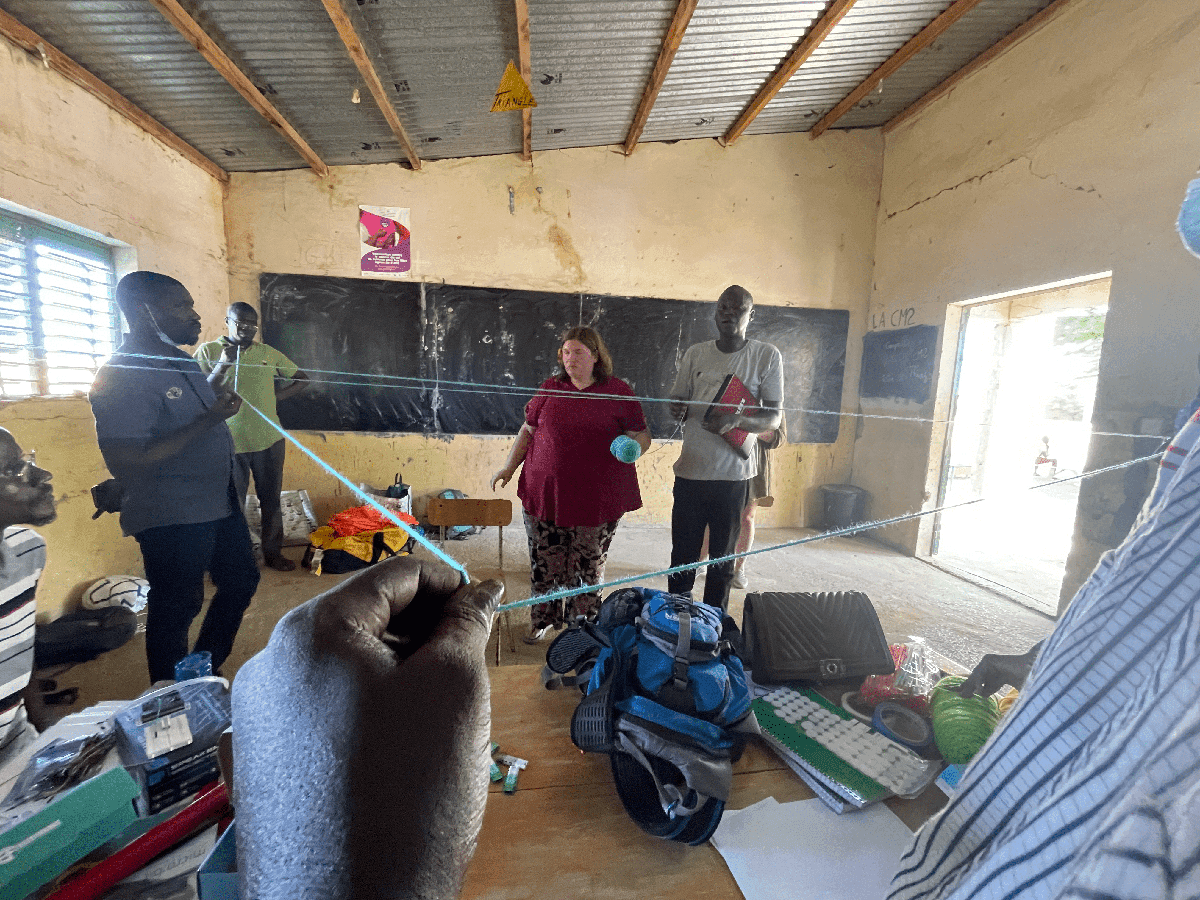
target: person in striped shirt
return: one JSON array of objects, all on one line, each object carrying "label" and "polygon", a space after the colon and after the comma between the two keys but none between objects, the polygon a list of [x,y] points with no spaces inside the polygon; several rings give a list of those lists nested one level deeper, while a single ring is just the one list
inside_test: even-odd
[{"label": "person in striped shirt", "polygon": [[33,451],[24,452],[10,432],[0,427],[0,528],[4,532],[0,544],[0,710],[0,766],[12,758],[37,735],[26,711],[26,699],[30,699],[36,610],[35,591],[46,560],[46,543],[35,531],[23,525],[43,525],[55,520],[56,510],[50,473],[35,466]]},{"label": "person in striped shirt", "polygon": [[[1018,702],[968,767],[950,803],[919,832],[893,880],[890,900],[963,900],[981,898],[1112,898],[1118,900],[1200,897],[1200,591],[1200,414],[1194,414],[1165,450],[1153,492],[1123,544],[1103,557],[1039,652]],[[1200,180],[1192,184],[1179,221],[1184,244],[1200,257]],[[975,680],[987,690],[989,678],[977,671]],[[1184,222],[1196,227],[1191,242]]]}]

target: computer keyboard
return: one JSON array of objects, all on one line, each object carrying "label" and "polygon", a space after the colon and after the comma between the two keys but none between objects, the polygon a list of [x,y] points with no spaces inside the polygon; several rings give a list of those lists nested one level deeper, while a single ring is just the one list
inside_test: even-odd
[{"label": "computer keyboard", "polygon": [[917,796],[936,776],[941,764],[928,760],[877,732],[812,690],[782,687],[771,690],[755,701],[753,707],[764,736],[789,762],[799,765],[828,789],[857,806],[863,806],[892,794],[907,797]]}]

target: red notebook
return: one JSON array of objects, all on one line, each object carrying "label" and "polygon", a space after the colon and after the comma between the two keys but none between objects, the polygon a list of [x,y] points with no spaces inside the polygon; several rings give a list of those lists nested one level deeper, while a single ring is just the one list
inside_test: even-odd
[{"label": "red notebook", "polygon": [[[743,412],[747,407],[757,408],[759,404],[757,400],[735,374],[728,374],[724,379],[705,415],[705,422],[717,415]],[[753,441],[759,437],[756,433],[737,428],[733,428],[722,436],[742,458],[748,458],[753,449]]]}]

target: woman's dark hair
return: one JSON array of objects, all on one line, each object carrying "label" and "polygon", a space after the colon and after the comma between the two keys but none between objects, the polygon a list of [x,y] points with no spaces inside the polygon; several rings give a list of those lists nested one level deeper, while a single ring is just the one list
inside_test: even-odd
[{"label": "woman's dark hair", "polygon": [[571,340],[575,340],[587,347],[596,358],[593,370],[593,377],[597,383],[602,383],[612,376],[612,360],[604,341],[596,330],[587,326],[576,326],[565,332],[560,341],[557,353],[558,365],[556,377],[563,381],[570,380],[562,363],[562,345]]}]

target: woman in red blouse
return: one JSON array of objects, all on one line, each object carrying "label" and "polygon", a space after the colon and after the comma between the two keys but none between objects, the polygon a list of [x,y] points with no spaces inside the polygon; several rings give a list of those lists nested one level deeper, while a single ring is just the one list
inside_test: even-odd
[{"label": "woman in red blouse", "polygon": [[[642,507],[635,465],[619,461],[609,450],[613,439],[625,434],[647,450],[651,441],[642,409],[628,384],[612,375],[612,360],[599,334],[590,327],[580,326],[567,330],[558,353],[558,373],[545,381],[526,407],[526,418],[504,467],[494,474],[491,486],[506,485],[523,462],[518,488],[529,545],[531,565],[531,596],[603,582],[605,559],[618,522],[623,513]],[[593,619],[600,602],[599,591],[531,606],[531,631],[523,640],[536,644],[552,626],[561,627],[581,614]]]}]

